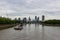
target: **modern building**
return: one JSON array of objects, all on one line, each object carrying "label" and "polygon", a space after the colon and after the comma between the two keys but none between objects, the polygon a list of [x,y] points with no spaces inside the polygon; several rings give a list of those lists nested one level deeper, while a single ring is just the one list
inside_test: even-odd
[{"label": "modern building", "polygon": [[44,22],[45,18],[44,14],[43,16],[42,14],[42,22]]},{"label": "modern building", "polygon": [[39,16],[37,19],[37,22],[39,22]]},{"label": "modern building", "polygon": [[37,21],[37,16],[35,16],[35,24]]},{"label": "modern building", "polygon": [[39,17],[35,16],[35,23],[38,23],[39,21]]},{"label": "modern building", "polygon": [[27,17],[23,18],[23,23],[26,23],[27,22],[27,18],[25,18]]},{"label": "modern building", "polygon": [[28,21],[30,24],[31,22],[31,18],[29,16]]}]

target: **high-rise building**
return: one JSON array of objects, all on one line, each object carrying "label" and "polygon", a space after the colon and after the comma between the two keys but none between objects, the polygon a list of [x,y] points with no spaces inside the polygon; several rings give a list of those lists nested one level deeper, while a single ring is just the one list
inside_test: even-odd
[{"label": "high-rise building", "polygon": [[19,17],[18,20],[19,24],[21,21],[21,19]]},{"label": "high-rise building", "polygon": [[35,23],[38,23],[39,21],[39,17],[35,16]]},{"label": "high-rise building", "polygon": [[37,19],[37,22],[39,22],[39,16]]},{"label": "high-rise building", "polygon": [[42,14],[42,22],[44,22],[45,18],[44,14],[43,16]]},{"label": "high-rise building", "polygon": [[29,16],[28,22],[31,23],[31,18]]},{"label": "high-rise building", "polygon": [[37,20],[37,16],[35,16],[35,23]]},{"label": "high-rise building", "polygon": [[27,18],[25,18],[27,17],[23,18],[23,23],[26,23],[27,22]]}]

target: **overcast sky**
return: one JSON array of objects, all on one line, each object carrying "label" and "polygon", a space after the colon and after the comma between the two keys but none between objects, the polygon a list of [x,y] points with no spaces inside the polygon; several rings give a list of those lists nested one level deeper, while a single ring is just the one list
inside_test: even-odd
[{"label": "overcast sky", "polygon": [[60,19],[60,0],[0,0],[0,16],[6,16],[7,13],[9,15],[7,16],[12,18],[17,17],[21,17],[22,18],[26,16],[27,17],[31,16],[29,17],[34,18],[34,16],[39,16],[41,18],[42,15],[45,15],[46,17],[46,19]]}]

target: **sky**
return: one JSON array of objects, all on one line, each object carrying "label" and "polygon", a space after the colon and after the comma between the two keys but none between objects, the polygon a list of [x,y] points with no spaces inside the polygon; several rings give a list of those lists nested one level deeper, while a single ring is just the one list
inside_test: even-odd
[{"label": "sky", "polygon": [[18,17],[22,18],[27,17],[28,19],[29,15],[33,20],[34,16],[39,16],[41,20],[41,16],[44,15],[45,15],[45,19],[60,19],[60,0],[0,0],[0,16],[7,17],[8,14],[8,17],[13,18]]}]

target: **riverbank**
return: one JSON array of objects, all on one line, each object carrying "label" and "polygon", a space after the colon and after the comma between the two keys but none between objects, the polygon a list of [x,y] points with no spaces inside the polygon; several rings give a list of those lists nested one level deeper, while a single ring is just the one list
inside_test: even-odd
[{"label": "riverbank", "polygon": [[1,30],[13,27],[17,25],[18,24],[0,24],[0,30]]},{"label": "riverbank", "polygon": [[60,24],[40,24],[44,26],[49,26],[60,27]]},{"label": "riverbank", "polygon": [[40,23],[47,26],[60,26],[60,20],[54,19],[52,20],[46,20],[43,22]]}]

